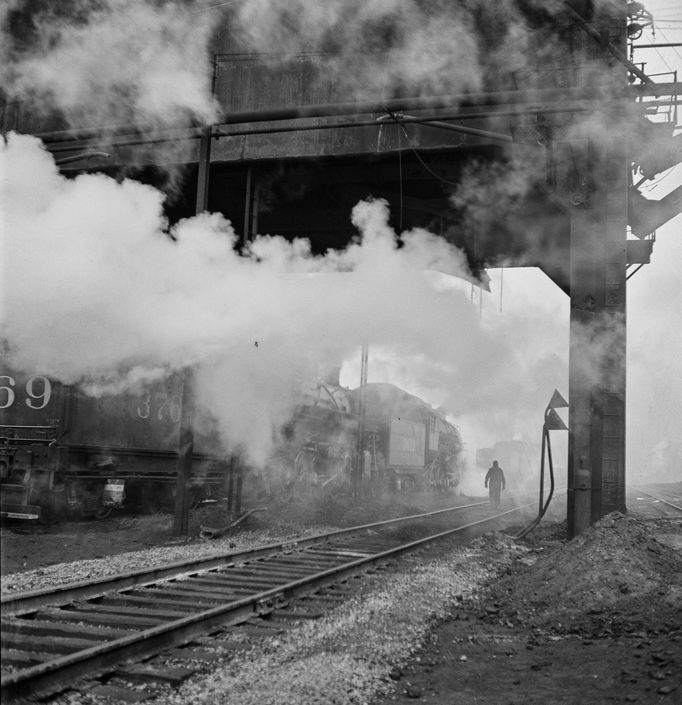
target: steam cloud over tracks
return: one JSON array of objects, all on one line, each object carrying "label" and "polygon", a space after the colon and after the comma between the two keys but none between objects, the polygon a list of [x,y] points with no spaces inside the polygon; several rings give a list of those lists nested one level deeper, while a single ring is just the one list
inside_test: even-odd
[{"label": "steam cloud over tracks", "polygon": [[[241,431],[285,417],[295,380],[328,365],[340,366],[364,339],[392,351],[393,356],[422,357],[425,378],[436,369],[464,402],[471,380],[493,374],[495,356],[483,361],[473,352],[481,346],[504,352],[477,323],[475,311],[464,294],[442,285],[443,273],[463,273],[463,257],[458,250],[425,230],[397,234],[388,227],[388,205],[381,201],[360,202],[351,215],[360,235],[347,249],[314,257],[306,240],[290,242],[275,236],[259,237],[247,252],[237,253],[232,225],[219,215],[205,214],[181,221],[169,229],[163,213],[163,194],[152,188],[127,179],[119,183],[103,174],[84,174],[69,180],[60,175],[51,156],[35,138],[11,134],[2,146],[3,239],[2,338],[7,342],[10,365],[54,376],[68,383],[84,383],[91,393],[113,391],[158,377],[160,369],[200,365],[200,389],[212,390],[213,408],[226,422],[225,437],[231,437],[238,418],[249,419]],[[261,445],[264,439],[230,438]]]}]

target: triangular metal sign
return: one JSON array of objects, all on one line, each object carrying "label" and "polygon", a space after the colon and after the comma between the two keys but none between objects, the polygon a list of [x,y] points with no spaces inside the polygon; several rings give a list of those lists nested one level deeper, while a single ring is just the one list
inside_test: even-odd
[{"label": "triangular metal sign", "polygon": [[568,430],[567,427],[563,421],[559,416],[554,409],[551,409],[547,412],[544,425],[547,430]]},{"label": "triangular metal sign", "polygon": [[564,399],[560,393],[555,389],[547,408],[551,409],[560,408],[569,406],[568,402]]}]

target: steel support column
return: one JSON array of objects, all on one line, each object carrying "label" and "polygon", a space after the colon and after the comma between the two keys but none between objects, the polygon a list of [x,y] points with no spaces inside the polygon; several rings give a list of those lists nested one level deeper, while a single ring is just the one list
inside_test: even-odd
[{"label": "steel support column", "polygon": [[[189,528],[190,492],[191,484],[192,460],[194,441],[193,425],[194,409],[193,372],[189,368],[184,371],[182,406],[179,434],[175,507],[173,533],[177,535],[187,535]],[[203,132],[200,145],[197,181],[196,204],[196,214],[207,211],[210,180],[210,171],[212,128],[208,127]]]},{"label": "steel support column", "polygon": [[362,480],[364,473],[364,461],[366,414],[366,390],[368,375],[368,344],[365,340],[362,345],[361,352],[361,364],[360,395],[358,415],[358,429],[356,445],[356,461],[354,464],[352,488],[353,498],[356,502],[360,499]]},{"label": "steel support column", "polygon": [[570,314],[568,508],[567,515],[569,538],[577,535],[602,516],[614,510],[625,511],[625,482],[626,300],[625,291],[628,164],[626,150],[622,141],[611,140],[599,143],[585,140],[571,143],[572,156],[578,158],[581,188],[574,194],[571,218],[570,266],[571,310]]}]

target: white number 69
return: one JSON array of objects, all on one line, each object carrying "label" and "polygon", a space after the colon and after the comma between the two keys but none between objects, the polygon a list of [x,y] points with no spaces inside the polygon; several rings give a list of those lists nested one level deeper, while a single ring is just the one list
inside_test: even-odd
[{"label": "white number 69", "polygon": [[[50,400],[52,390],[50,381],[47,377],[40,375],[36,375],[29,378],[26,385],[26,393],[30,398],[25,400],[26,405],[31,409],[38,410],[45,408],[48,404]],[[34,384],[36,380],[42,380],[42,392],[37,393],[34,389]]]},{"label": "white number 69", "polygon": [[0,409],[5,409],[11,407],[14,402],[15,398],[15,391],[11,388],[15,386],[15,379],[9,376],[0,376],[0,380],[8,380],[8,386],[0,386],[0,392],[5,391],[7,395],[6,401],[2,402],[0,400]]}]

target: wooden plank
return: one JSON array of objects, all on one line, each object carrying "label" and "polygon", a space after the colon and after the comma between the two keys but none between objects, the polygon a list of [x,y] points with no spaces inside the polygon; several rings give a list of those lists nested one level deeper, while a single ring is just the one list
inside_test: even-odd
[{"label": "wooden plank", "polygon": [[135,664],[120,668],[115,671],[114,676],[132,683],[167,683],[173,687],[177,687],[185,680],[195,673],[195,670],[176,667],[160,666],[145,664]]},{"label": "wooden plank", "polygon": [[55,654],[66,654],[90,648],[97,645],[97,640],[71,637],[59,637],[47,636],[37,637],[33,635],[21,634],[3,634],[2,639],[3,647],[8,648],[12,648],[28,652],[36,652]]},{"label": "wooden plank", "polygon": [[148,597],[133,595],[120,594],[115,596],[106,596],[98,603],[102,605],[118,606],[129,606],[152,607],[156,606],[183,611],[183,613],[200,611],[205,608],[209,607],[210,603],[202,603],[194,599],[188,598],[183,600],[179,599],[162,599],[152,596]]},{"label": "wooden plank", "polygon": [[299,577],[303,577],[314,572],[314,568],[304,567],[300,567],[297,569],[285,569],[264,564],[253,570],[253,574],[268,575],[272,575],[290,578],[294,579]]},{"label": "wooden plank", "polygon": [[[189,587],[198,586],[210,590],[214,590],[218,591],[232,589],[236,588],[253,592],[249,587],[251,583],[256,581],[250,581],[246,579],[242,579],[238,576],[230,578],[225,578],[221,577],[208,579],[200,578],[194,578],[190,581],[186,581]],[[260,580],[258,584],[269,584]]]},{"label": "wooden plank", "polygon": [[315,569],[311,567],[300,567],[292,569],[284,569],[274,566],[264,566],[257,569],[247,570],[242,570],[237,568],[212,574],[218,577],[230,576],[261,579],[277,578],[291,580],[311,574]]},{"label": "wooden plank", "polygon": [[91,694],[101,698],[109,699],[118,702],[141,702],[152,697],[153,694],[116,686],[104,685],[99,685],[87,691],[87,694]]},{"label": "wooden plank", "polygon": [[30,652],[17,649],[7,648],[0,649],[0,659],[4,667],[11,668],[21,668],[34,665],[48,661],[55,658],[55,654],[35,652]]},{"label": "wooden plank", "polygon": [[164,655],[174,659],[191,661],[195,660],[210,663],[224,662],[230,659],[232,655],[230,652],[221,650],[219,651],[210,651],[203,649],[179,648],[164,652]]},{"label": "wooden plank", "polygon": [[30,619],[8,619],[2,621],[2,634],[17,633],[32,635],[71,636],[86,638],[95,638],[111,639],[127,635],[128,631],[109,627],[101,627]]},{"label": "wooden plank", "polygon": [[[178,590],[186,592],[190,594],[199,595],[204,594],[215,597],[224,598],[225,594],[234,594],[234,589],[230,586],[221,587],[215,584],[211,584],[191,581],[185,581],[176,583],[169,583],[167,588],[160,588],[158,589]],[[247,594],[252,594],[253,590],[247,590]]]},{"label": "wooden plank", "polygon": [[137,593],[135,595],[144,596],[159,597],[162,599],[166,597],[170,597],[185,598],[189,600],[194,600],[196,604],[204,603],[208,607],[225,602],[225,595],[214,592],[194,590],[183,590],[171,588],[156,588]]},{"label": "wooden plank", "polygon": [[306,559],[297,557],[290,560],[283,558],[273,561],[268,561],[268,564],[290,570],[308,569],[307,568],[318,571],[324,568],[330,567],[339,563],[334,561],[318,560],[311,558]]},{"label": "wooden plank", "polygon": [[191,583],[199,585],[214,586],[217,588],[220,586],[224,586],[226,590],[236,588],[236,589],[257,588],[267,589],[275,587],[281,584],[281,580],[276,578],[272,580],[260,579],[253,579],[240,576],[230,576],[232,577],[221,578],[219,584],[215,579],[211,581],[199,579],[192,579]]},{"label": "wooden plank", "polygon": [[221,650],[226,651],[229,655],[233,652],[249,650],[252,646],[251,642],[238,640],[229,635],[231,632],[225,632],[229,636],[225,638],[205,637],[198,639],[197,643],[201,646],[207,646],[211,647],[218,646]]},{"label": "wooden plank", "polygon": [[89,624],[104,625],[110,624],[133,630],[146,628],[155,626],[166,621],[162,618],[146,617],[138,617],[105,613],[85,610],[69,610],[67,614],[62,610],[43,610],[36,614],[41,619],[59,621],[68,620],[81,621]]},{"label": "wooden plank", "polygon": [[105,604],[85,602],[80,603],[74,603],[74,607],[79,611],[96,612],[106,614],[124,615],[147,618],[146,617],[165,620],[173,620],[188,616],[186,611],[162,609],[156,609],[152,607],[118,606],[113,606]]},{"label": "wooden plank", "polygon": [[240,599],[244,597],[252,595],[260,590],[247,587],[243,587],[227,586],[221,587],[217,585],[212,586],[200,584],[193,584],[182,588],[188,594],[192,594],[203,599],[205,596],[213,600],[217,600],[222,603]]},{"label": "wooden plank", "polygon": [[266,627],[255,624],[244,623],[237,626],[234,630],[253,636],[260,637],[283,633],[289,628],[281,624],[276,628],[270,627]]},{"label": "wooden plank", "polygon": [[293,620],[314,620],[319,619],[325,614],[321,611],[315,612],[307,612],[300,610],[282,610],[278,609],[270,615],[269,619],[271,620],[281,620],[280,619],[288,621]]},{"label": "wooden plank", "polygon": [[324,603],[331,604],[337,604],[345,600],[346,598],[336,595],[326,595],[315,593],[316,594],[306,595],[299,598],[298,599],[307,603],[314,602]]}]

